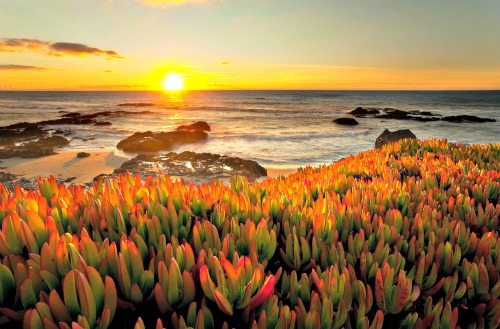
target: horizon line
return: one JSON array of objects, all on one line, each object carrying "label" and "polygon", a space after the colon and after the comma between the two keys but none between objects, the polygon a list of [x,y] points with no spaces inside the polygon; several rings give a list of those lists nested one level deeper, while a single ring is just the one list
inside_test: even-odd
[{"label": "horizon line", "polygon": [[107,90],[103,89],[91,89],[87,90],[77,89],[7,89],[0,89],[0,92],[155,92],[169,94],[178,94],[192,92],[208,92],[206,91],[214,92],[237,91],[368,91],[385,92],[383,91],[392,92],[427,92],[458,91],[470,92],[475,91],[500,91],[500,89],[192,89],[176,91],[168,91],[157,89],[138,89],[134,90],[126,89],[111,89]]}]

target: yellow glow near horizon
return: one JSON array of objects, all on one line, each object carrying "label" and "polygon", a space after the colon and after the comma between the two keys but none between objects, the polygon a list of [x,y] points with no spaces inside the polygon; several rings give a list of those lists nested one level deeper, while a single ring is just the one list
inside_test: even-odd
[{"label": "yellow glow near horizon", "polygon": [[173,73],[169,73],[171,74],[167,74],[162,82],[162,86],[164,90],[169,91],[178,91],[183,89],[184,87],[184,80],[182,75],[181,74]]}]

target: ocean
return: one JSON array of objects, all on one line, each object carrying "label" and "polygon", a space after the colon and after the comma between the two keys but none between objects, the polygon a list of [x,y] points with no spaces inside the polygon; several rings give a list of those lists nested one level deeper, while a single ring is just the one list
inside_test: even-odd
[{"label": "ocean", "polygon": [[[112,123],[108,126],[80,125],[53,125],[51,129],[71,130],[70,145],[65,149],[82,150],[95,149],[114,150],[119,141],[135,132],[174,130],[177,126],[201,120],[208,122],[211,127],[208,140],[175,148],[174,152],[189,151],[215,153],[251,159],[266,167],[287,168],[296,168],[300,166],[327,164],[349,155],[373,148],[376,137],[384,130],[410,129],[419,139],[445,138],[452,142],[469,143],[500,143],[500,91],[188,91],[177,93],[147,92],[14,92],[0,91],[0,127],[20,122],[34,122],[58,118],[64,114],[74,112],[86,114],[104,111],[123,111],[98,119]],[[359,106],[366,107],[427,111],[445,116],[454,115],[471,115],[496,119],[496,122],[476,123],[429,122],[407,121],[373,118],[356,118],[360,125],[354,126],[335,125],[332,120],[341,117],[351,117],[347,113]]]}]

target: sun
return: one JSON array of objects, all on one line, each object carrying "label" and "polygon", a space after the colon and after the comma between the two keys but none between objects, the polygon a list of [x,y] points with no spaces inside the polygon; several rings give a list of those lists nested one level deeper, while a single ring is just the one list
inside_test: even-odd
[{"label": "sun", "polygon": [[162,86],[164,90],[169,91],[178,91],[183,89],[184,87],[184,80],[182,75],[181,74],[173,73],[169,73],[171,74],[167,74],[162,82]]}]

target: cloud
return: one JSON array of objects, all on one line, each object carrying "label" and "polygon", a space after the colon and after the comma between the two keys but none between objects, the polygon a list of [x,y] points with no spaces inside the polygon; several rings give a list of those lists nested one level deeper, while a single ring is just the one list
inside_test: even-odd
[{"label": "cloud", "polygon": [[224,65],[228,65],[232,63],[229,61],[220,61],[219,64]]},{"label": "cloud", "polygon": [[25,65],[7,64],[0,64],[0,70],[9,70],[13,71],[30,70],[46,70],[46,68],[42,67],[31,66]]},{"label": "cloud", "polygon": [[209,0],[136,0],[146,5],[157,7],[166,7],[171,6],[180,5],[188,3],[201,3],[211,1]]},{"label": "cloud", "polygon": [[42,50],[46,48],[48,44],[47,42],[39,41],[41,40],[22,38],[23,39],[11,38],[0,38],[0,52],[19,52],[23,50],[27,50],[36,51]]},{"label": "cloud", "polygon": [[52,43],[35,39],[17,38],[0,38],[0,52],[23,52],[27,51],[44,52],[48,55],[51,56],[61,57],[67,55],[81,56],[82,57],[89,55],[98,56],[102,55],[107,57],[107,59],[123,59],[124,57],[114,50],[106,50],[95,47],[88,46],[84,44],[65,42],[56,42]]},{"label": "cloud", "polygon": [[115,51],[111,50],[104,50],[94,47],[90,47],[86,45],[77,43],[57,42],[50,45],[50,51],[54,52],[56,57],[60,54],[70,54],[79,56],[92,55],[97,55],[95,56],[103,55],[108,56],[109,59],[123,59],[124,57],[120,55]]}]

